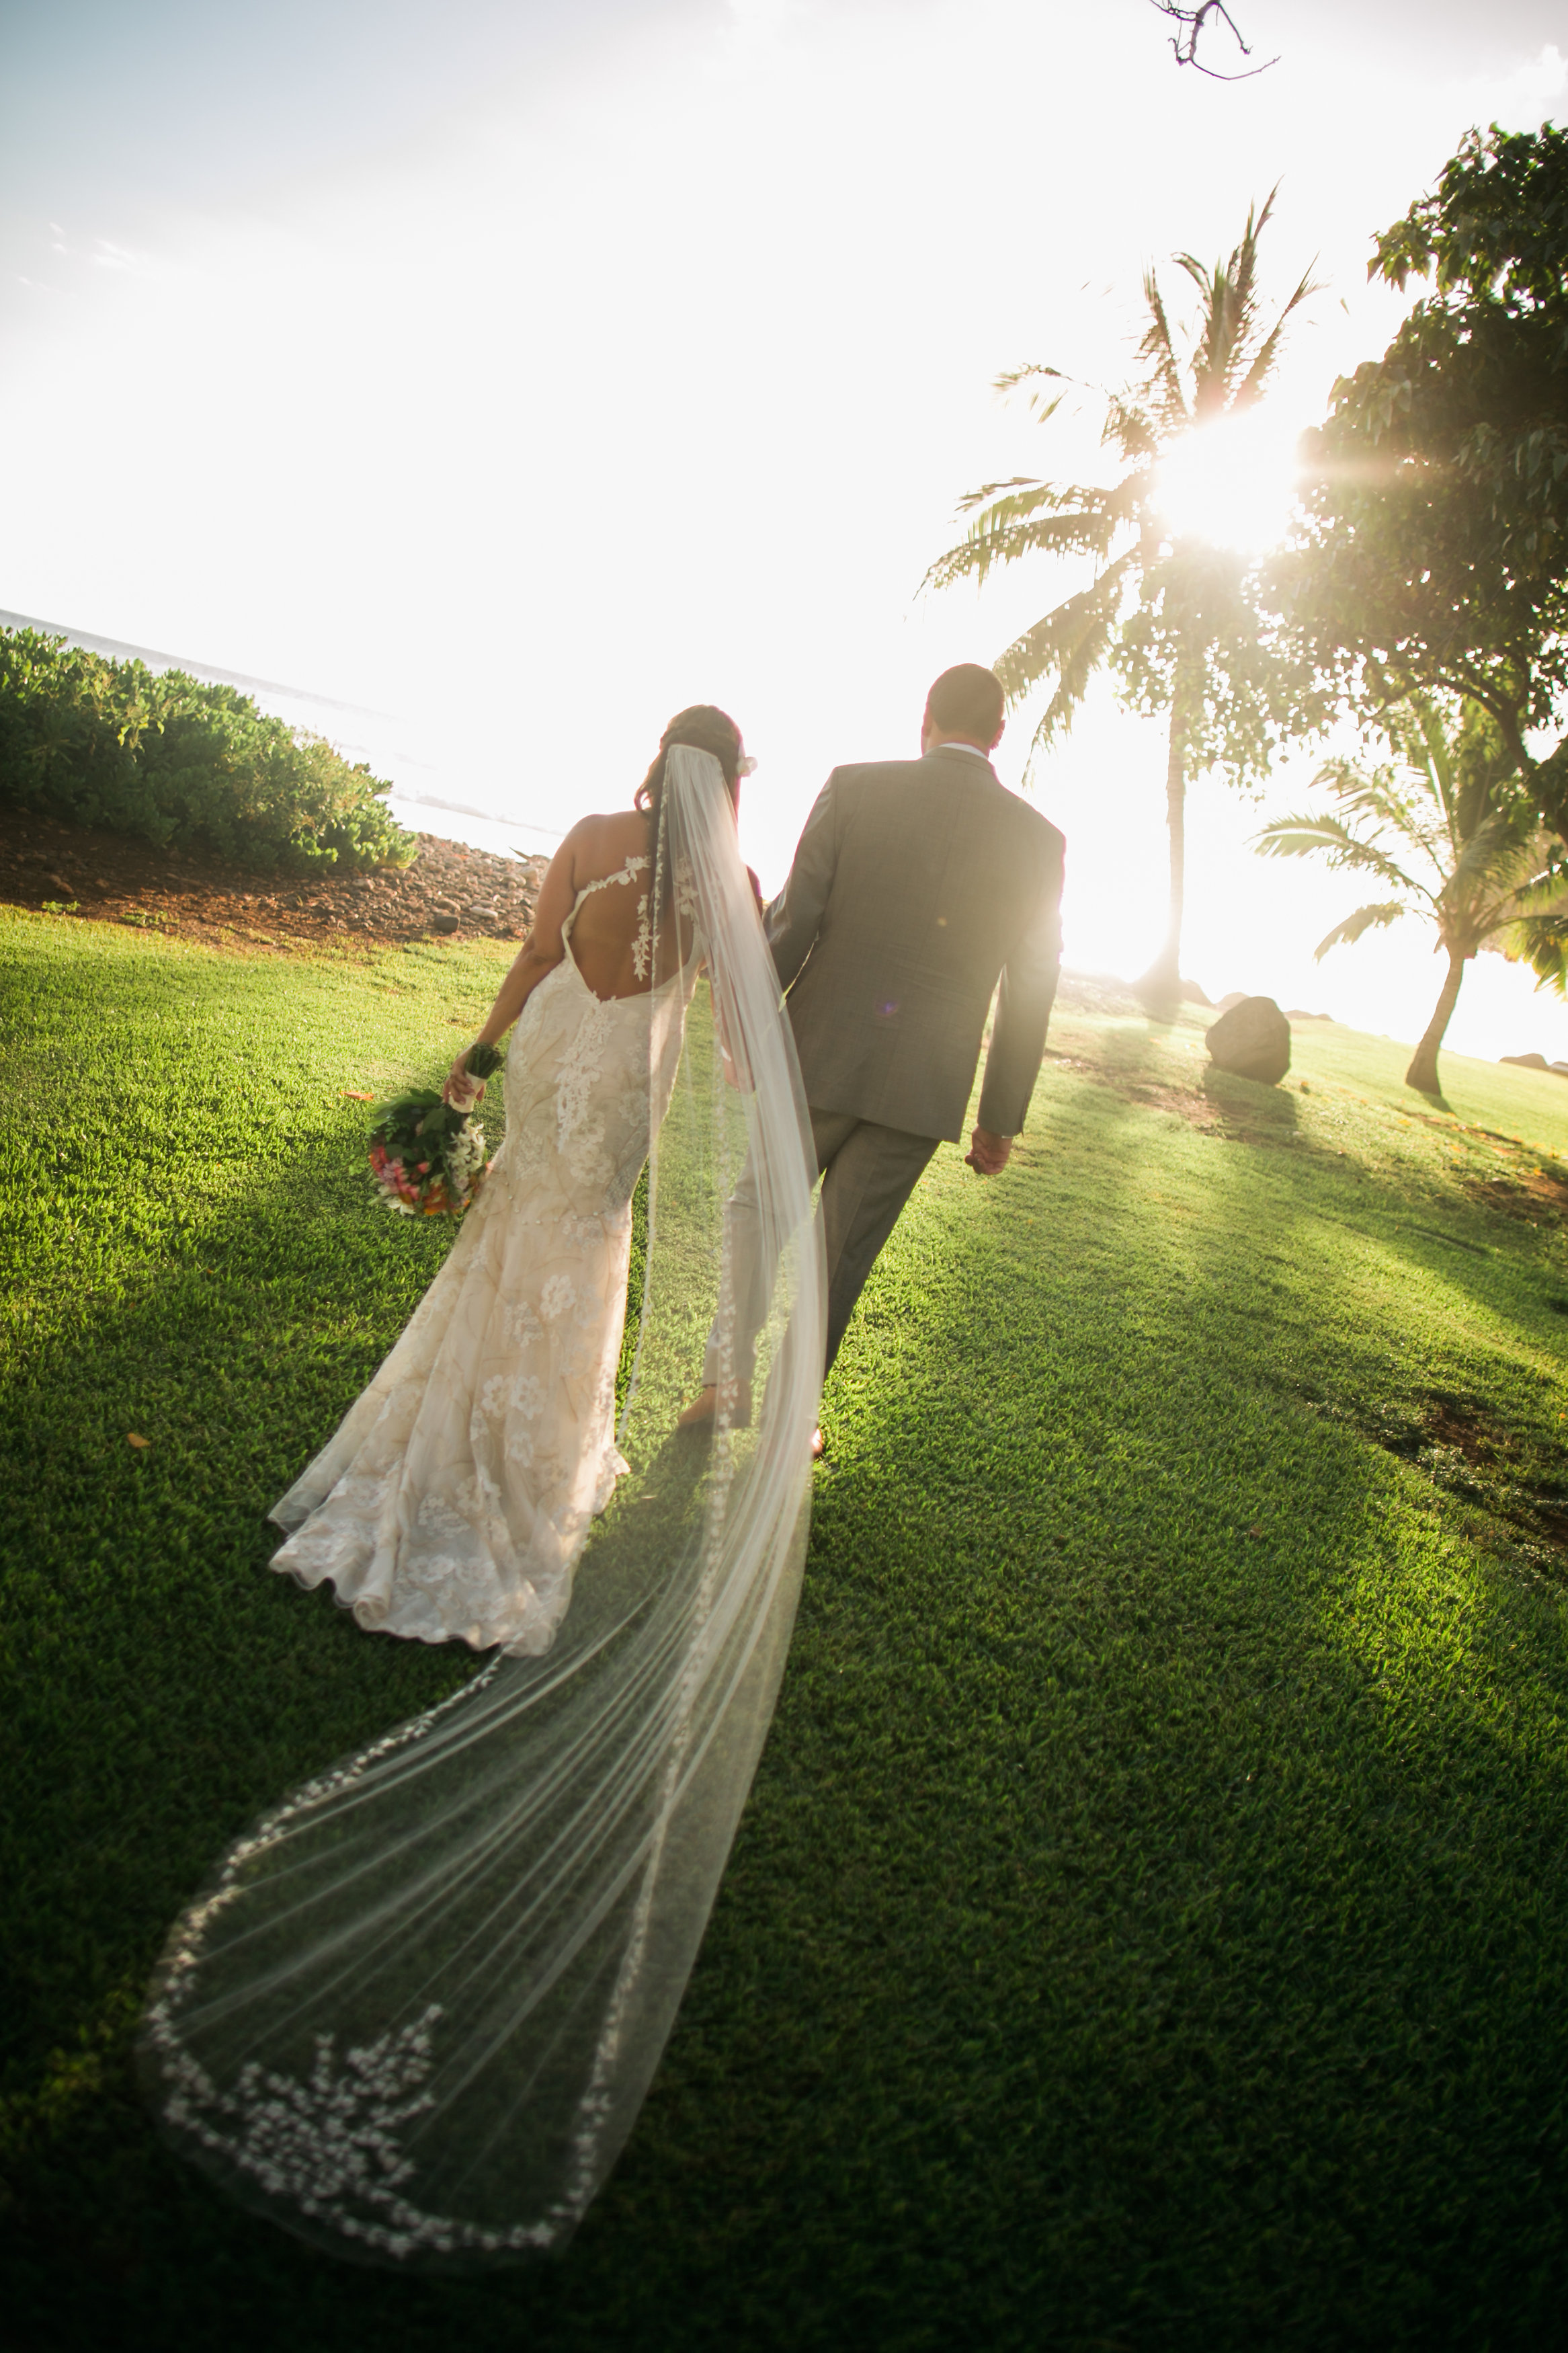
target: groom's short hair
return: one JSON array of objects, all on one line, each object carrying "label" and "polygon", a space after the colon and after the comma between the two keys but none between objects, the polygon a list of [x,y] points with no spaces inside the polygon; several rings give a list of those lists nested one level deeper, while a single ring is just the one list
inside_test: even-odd
[{"label": "groom's short hair", "polygon": [[929,720],[947,734],[973,734],[983,743],[989,743],[997,735],[1003,718],[1005,700],[1003,686],[993,670],[973,663],[961,663],[943,671],[933,683],[927,697],[926,712]]}]

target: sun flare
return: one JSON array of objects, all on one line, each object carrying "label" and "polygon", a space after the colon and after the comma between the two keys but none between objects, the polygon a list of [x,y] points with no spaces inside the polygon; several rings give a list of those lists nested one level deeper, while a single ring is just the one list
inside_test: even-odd
[{"label": "sun flare", "polygon": [[1193,429],[1173,444],[1161,462],[1157,477],[1157,503],[1172,533],[1177,538],[1194,537],[1248,554],[1259,553],[1283,536],[1299,473],[1294,433],[1259,409]]}]

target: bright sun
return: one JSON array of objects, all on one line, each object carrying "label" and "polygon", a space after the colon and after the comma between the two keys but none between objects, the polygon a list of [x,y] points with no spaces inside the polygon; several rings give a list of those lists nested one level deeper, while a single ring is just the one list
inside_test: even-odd
[{"label": "bright sun", "polygon": [[1283,536],[1299,470],[1295,451],[1296,435],[1258,408],[1194,429],[1172,446],[1158,468],[1156,498],[1170,531],[1175,537],[1195,537],[1247,554],[1256,554]]}]

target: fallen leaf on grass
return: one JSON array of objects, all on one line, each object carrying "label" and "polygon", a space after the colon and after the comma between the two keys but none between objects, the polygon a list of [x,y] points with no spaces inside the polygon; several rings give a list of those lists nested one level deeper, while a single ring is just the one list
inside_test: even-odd
[{"label": "fallen leaf on grass", "polygon": [[141,1449],[148,1449],[153,1442],[145,1437],[134,1432],[129,1432],[128,1437],[128,1443],[134,1448]]},{"label": "fallen leaf on grass", "polygon": [[363,1102],[373,1102],[374,1098],[373,1092],[345,1089],[342,1092],[346,1099]]},{"label": "fallen leaf on grass", "polygon": [[1250,1538],[1258,1539],[1262,1538],[1266,1533],[1260,1525],[1254,1525],[1248,1529],[1247,1534]]}]

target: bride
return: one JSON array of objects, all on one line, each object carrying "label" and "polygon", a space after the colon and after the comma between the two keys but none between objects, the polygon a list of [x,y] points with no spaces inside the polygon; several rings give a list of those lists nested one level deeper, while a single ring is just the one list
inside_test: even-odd
[{"label": "bride", "polygon": [[[824,1278],[809,1132],[791,1037],[734,828],[742,743],[725,713],[697,705],[671,721],[631,814],[584,819],[552,861],[533,928],[479,1035],[488,1044],[517,1022],[506,1065],[509,1129],[487,1185],[406,1331],[328,1446],[273,1511],[289,1535],[273,1564],[311,1585],[329,1579],[363,1626],[491,1653],[448,1699],[295,1789],[230,1848],[167,1938],[139,2043],[143,2086],[168,2138],[238,2200],[331,2252],[411,2269],[514,2261],[568,2238],[629,2133],[679,2004],[772,1712],[799,1590],[823,1347]],[[723,1204],[742,1164],[755,1167],[773,1293],[759,1354],[761,1412],[741,1392]],[[636,1365],[618,1428],[614,1417],[636,1185],[647,1162],[647,1228]],[[676,1427],[712,1323],[720,1333],[718,1408],[710,1443]],[[451,1101],[479,1094],[463,1054],[447,1082]]]},{"label": "bride", "polygon": [[[568,1604],[575,1557],[626,1465],[614,1442],[614,1409],[631,1237],[633,1190],[668,1096],[692,976],[689,920],[667,894],[658,946],[666,976],[654,987],[653,872],[668,753],[679,745],[716,758],[733,807],[745,763],[739,729],[716,707],[693,706],[671,721],[631,813],[584,818],[565,838],[541,887],[532,933],[502,985],[476,1043],[495,1044],[517,1022],[507,1065],[508,1135],[454,1250],[400,1341],[332,1440],[269,1514],[291,1534],[271,1564],[310,1586],[330,1579],[362,1627],[435,1642],[454,1639],[518,1655],[544,1651]],[[465,1109],[485,1091],[467,1074],[465,1049],[447,1080],[447,1099]]]}]

